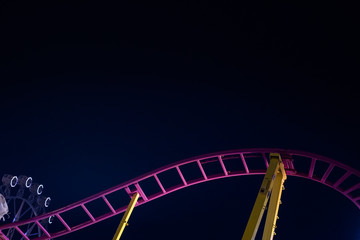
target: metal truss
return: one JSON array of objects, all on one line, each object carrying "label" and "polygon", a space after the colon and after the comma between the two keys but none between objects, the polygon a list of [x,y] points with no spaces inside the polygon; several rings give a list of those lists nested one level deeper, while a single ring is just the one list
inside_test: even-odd
[{"label": "metal truss", "polygon": [[[26,220],[5,225],[0,226],[0,238],[6,239],[6,232],[15,229],[25,240],[32,239],[41,240],[59,237],[87,227],[114,216],[125,212],[128,204],[117,208],[113,207],[116,203],[109,200],[109,195],[122,191],[131,198],[136,192],[140,195],[136,207],[148,202],[176,191],[193,185],[217,179],[240,176],[257,175],[264,175],[269,165],[269,153],[280,153],[287,176],[295,176],[312,180],[328,186],[342,194],[356,205],[360,210],[360,197],[357,193],[360,188],[360,172],[346,165],[329,158],[314,154],[301,151],[278,149],[242,149],[208,154],[183,160],[163,167],[123,183],[67,206],[57,210]],[[71,225],[62,215],[79,209],[88,215],[88,219],[75,225]],[[87,205],[99,200],[104,202],[108,208],[108,212],[99,216],[94,216],[92,212],[87,208]],[[41,237],[30,238],[22,232],[23,225],[34,224],[41,229],[43,233]],[[46,230],[41,223],[42,220],[52,218],[61,222],[62,230],[58,230],[53,232]],[[149,180],[153,180],[156,184],[159,191],[148,195],[143,183]],[[185,168],[190,167],[196,167],[199,172],[199,177],[194,179],[188,179],[185,173]],[[177,175],[179,179],[179,183],[168,183],[165,175],[170,172]],[[331,176],[334,171],[343,173],[339,176]],[[236,163],[241,167],[234,169],[229,166]],[[253,167],[255,160],[262,163]],[[308,162],[308,166],[304,167],[304,162]],[[208,171],[210,165],[212,165],[211,171]],[[218,167],[217,171],[214,170],[215,165]],[[303,166],[301,169],[296,166]]]}]

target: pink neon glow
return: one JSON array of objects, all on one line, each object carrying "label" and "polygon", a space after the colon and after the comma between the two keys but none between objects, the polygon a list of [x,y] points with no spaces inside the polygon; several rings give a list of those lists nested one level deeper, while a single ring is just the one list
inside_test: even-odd
[{"label": "pink neon glow", "polygon": [[[41,237],[31,238],[38,240],[54,238],[68,234],[109,218],[126,211],[127,206],[123,206],[117,209],[115,209],[106,196],[117,191],[124,190],[131,196],[134,192],[138,192],[141,197],[136,206],[138,206],[166,195],[177,190],[207,181],[229,177],[265,174],[268,163],[266,155],[272,152],[280,153],[283,157],[284,163],[286,158],[285,168],[287,168],[287,175],[300,177],[312,180],[323,184],[334,189],[342,194],[350,200],[360,209],[360,197],[351,195],[352,192],[360,188],[360,183],[355,183],[351,186],[345,189],[341,189],[341,184],[352,175],[356,176],[360,178],[360,172],[346,165],[329,158],[314,154],[301,151],[277,149],[245,149],[241,150],[234,150],[208,154],[183,160],[163,167],[108,189],[99,193],[57,210],[23,221],[0,226],[0,233],[13,228],[22,235],[25,239],[29,239],[19,227],[30,223],[34,223],[39,225],[41,220],[47,219],[52,216],[59,219],[65,228],[60,231],[50,233],[43,229],[45,235]],[[90,219],[74,226],[70,226],[59,214],[70,212],[74,209],[79,207],[84,210]],[[157,175],[170,170],[176,170],[182,180],[182,184],[177,185],[164,188]],[[84,205],[99,199],[102,199],[109,208],[109,212],[95,218]],[[193,163],[197,163],[203,177],[191,181],[187,181],[181,172],[181,167]],[[207,175],[203,167],[207,162],[200,163],[203,160],[213,159],[217,158],[222,169],[221,174]],[[146,196],[141,186],[142,181],[150,178],[154,178],[159,186],[160,192],[149,196]],[[239,160],[243,164],[245,171],[233,171],[229,172],[226,168],[226,156],[232,157],[236,155],[240,157]],[[252,169],[248,167],[247,162],[251,162],[251,158],[247,159],[245,154],[257,154],[263,157],[264,161],[264,165],[262,169]],[[309,169],[305,172],[296,172],[296,166],[301,160],[296,160],[288,159],[294,157],[302,157],[311,161]],[[333,183],[326,181],[334,168],[335,167],[345,170],[345,173]],[[316,162],[322,162],[328,164],[325,173],[321,176],[315,177],[314,172],[317,166]],[[130,190],[130,186],[135,186],[136,190]],[[5,235],[2,237],[8,240]]]}]

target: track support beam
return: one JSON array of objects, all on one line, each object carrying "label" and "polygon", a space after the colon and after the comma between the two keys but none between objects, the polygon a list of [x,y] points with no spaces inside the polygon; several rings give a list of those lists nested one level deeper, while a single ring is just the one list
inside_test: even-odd
[{"label": "track support beam", "polygon": [[276,153],[270,153],[270,163],[262,183],[257,197],[248,222],[245,231],[243,235],[242,240],[254,240],[256,236],[260,223],[270,197],[271,196],[269,207],[267,214],[263,236],[263,240],[270,240],[273,238],[276,225],[277,216],[280,202],[281,195],[283,188],[283,184],[286,178],[286,174],[282,160],[280,154]]},{"label": "track support beam", "polygon": [[125,228],[128,224],[128,221],[131,214],[136,204],[139,197],[139,193],[136,192],[132,197],[128,207],[121,221],[113,238],[113,240],[119,240]]}]

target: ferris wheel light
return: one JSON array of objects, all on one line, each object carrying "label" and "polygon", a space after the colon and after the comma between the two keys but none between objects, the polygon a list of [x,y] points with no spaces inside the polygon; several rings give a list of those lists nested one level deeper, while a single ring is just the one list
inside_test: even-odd
[{"label": "ferris wheel light", "polygon": [[18,181],[21,186],[28,188],[31,186],[33,180],[32,177],[29,177],[22,175],[20,176],[19,177],[19,181]]},{"label": "ferris wheel light", "polygon": [[48,219],[49,224],[52,224],[53,222],[53,220],[54,216],[50,216]]},{"label": "ferris wheel light", "polygon": [[37,199],[37,204],[41,206],[49,207],[49,206],[51,202],[51,198],[49,197],[42,196],[38,196]]},{"label": "ferris wheel light", "polygon": [[7,174],[4,174],[2,178],[2,180],[3,184],[8,186],[15,187],[17,185],[18,181],[18,177],[16,176],[11,175]]},{"label": "ferris wheel light", "polygon": [[51,198],[49,197],[47,197],[44,203],[45,208],[46,207],[49,207],[50,201],[51,203]]},{"label": "ferris wheel light", "polygon": [[37,191],[36,191],[38,195],[41,195],[44,187],[42,184],[40,184],[37,189]]},{"label": "ferris wheel light", "polygon": [[31,177],[27,178],[27,179],[25,183],[25,185],[28,189],[31,185],[32,183],[32,178]]},{"label": "ferris wheel light", "polygon": [[11,187],[15,187],[18,182],[18,180],[17,176],[13,176],[11,180],[10,185]]},{"label": "ferris wheel light", "polygon": [[44,187],[42,184],[34,183],[30,186],[30,192],[32,192],[34,194],[41,195],[43,191]]}]

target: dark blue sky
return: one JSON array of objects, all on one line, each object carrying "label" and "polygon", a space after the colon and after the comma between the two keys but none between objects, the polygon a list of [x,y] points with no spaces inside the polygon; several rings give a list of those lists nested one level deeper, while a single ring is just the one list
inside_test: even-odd
[{"label": "dark blue sky", "polygon": [[[358,38],[355,25],[359,18],[352,3],[299,1],[293,2],[184,1],[56,2],[37,2],[3,1],[0,6],[1,49],[0,68],[0,154],[2,166],[0,173],[25,174],[44,184],[46,194],[53,198],[52,209],[58,208],[159,167],[192,156],[229,149],[256,147],[273,147],[303,150],[327,156],[359,169],[359,94],[355,84],[359,79]],[[210,239],[241,238],[244,228],[261,181],[261,177],[242,177],[204,184],[180,191],[135,209],[130,226],[125,232],[124,239]],[[360,215],[358,209],[338,193],[321,185],[304,180],[290,178],[286,184],[276,239],[360,239]],[[59,239],[111,239],[121,216]]]}]

